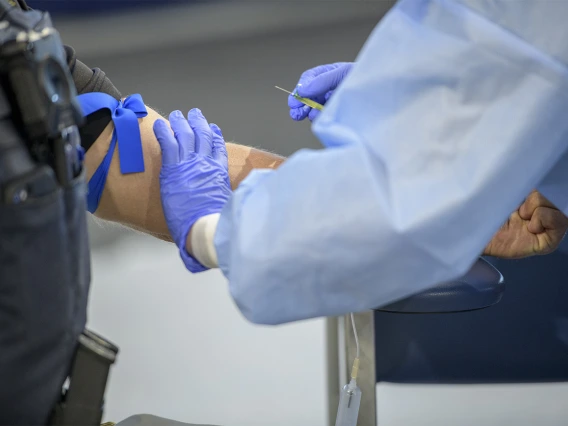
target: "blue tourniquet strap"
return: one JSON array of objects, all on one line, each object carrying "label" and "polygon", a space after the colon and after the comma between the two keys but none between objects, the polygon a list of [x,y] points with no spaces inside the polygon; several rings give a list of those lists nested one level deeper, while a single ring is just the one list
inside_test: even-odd
[{"label": "blue tourniquet strap", "polygon": [[144,163],[141,138],[138,119],[147,116],[147,111],[142,98],[139,94],[131,95],[123,101],[118,101],[113,97],[104,93],[89,93],[78,96],[84,115],[87,116],[102,109],[110,109],[114,126],[114,130],[109,149],[102,162],[89,181],[87,203],[89,212],[94,213],[98,207],[103,191],[115,148],[118,142],[119,157],[121,173],[126,174],[144,172]]}]

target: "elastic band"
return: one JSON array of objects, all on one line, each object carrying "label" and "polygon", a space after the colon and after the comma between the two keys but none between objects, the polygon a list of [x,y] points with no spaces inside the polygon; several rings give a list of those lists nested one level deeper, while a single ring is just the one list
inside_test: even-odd
[{"label": "elastic band", "polygon": [[115,148],[118,142],[119,157],[121,173],[126,174],[144,172],[144,163],[140,131],[138,119],[147,116],[147,111],[142,98],[139,94],[131,95],[123,101],[118,101],[113,97],[104,93],[86,93],[78,96],[84,115],[87,116],[102,109],[110,109],[114,129],[108,152],[90,180],[88,186],[87,206],[89,212],[94,213],[98,207],[104,188]]}]

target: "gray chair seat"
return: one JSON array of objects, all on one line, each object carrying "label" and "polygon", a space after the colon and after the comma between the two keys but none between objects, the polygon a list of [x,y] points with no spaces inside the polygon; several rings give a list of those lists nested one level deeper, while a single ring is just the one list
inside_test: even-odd
[{"label": "gray chair seat", "polygon": [[132,416],[116,424],[116,426],[211,426],[209,425],[199,425],[181,422],[167,419],[151,415],[143,414]]}]

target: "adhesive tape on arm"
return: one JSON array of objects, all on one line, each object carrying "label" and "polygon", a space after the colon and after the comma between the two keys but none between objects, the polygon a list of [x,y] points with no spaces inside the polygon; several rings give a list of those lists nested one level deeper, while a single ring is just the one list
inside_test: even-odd
[{"label": "adhesive tape on arm", "polygon": [[220,212],[202,217],[196,221],[191,230],[191,247],[194,257],[204,266],[208,268],[218,268],[218,262],[216,250],[214,244],[214,238],[218,222],[220,217]]}]

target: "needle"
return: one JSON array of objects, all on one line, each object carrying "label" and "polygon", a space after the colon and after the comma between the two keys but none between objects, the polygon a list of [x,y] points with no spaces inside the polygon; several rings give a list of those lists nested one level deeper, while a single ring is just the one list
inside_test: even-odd
[{"label": "needle", "polygon": [[291,95],[296,96],[295,94],[284,89],[278,86],[273,86],[276,88]]},{"label": "needle", "polygon": [[274,87],[278,89],[293,96],[296,99],[306,105],[317,110],[322,111],[324,107],[320,104],[310,99],[301,97],[295,93],[290,92],[280,87],[276,86]]}]

